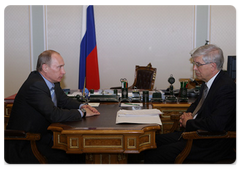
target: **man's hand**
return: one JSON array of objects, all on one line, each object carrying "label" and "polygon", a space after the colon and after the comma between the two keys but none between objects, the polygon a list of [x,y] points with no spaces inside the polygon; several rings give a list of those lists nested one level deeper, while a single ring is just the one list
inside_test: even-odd
[{"label": "man's hand", "polygon": [[88,105],[84,105],[80,108],[84,108],[86,111],[86,117],[95,116],[96,115],[100,115],[100,114],[97,109],[94,108]]},{"label": "man's hand", "polygon": [[193,119],[192,114],[191,112],[184,112],[180,117],[179,123],[180,121],[180,127],[184,127],[185,128],[186,127],[186,123],[189,119]]}]

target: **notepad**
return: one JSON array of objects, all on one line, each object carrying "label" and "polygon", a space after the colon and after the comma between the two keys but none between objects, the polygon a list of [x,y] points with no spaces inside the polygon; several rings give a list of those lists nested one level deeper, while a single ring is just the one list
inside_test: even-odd
[{"label": "notepad", "polygon": [[160,110],[156,109],[143,109],[141,110],[119,110],[116,115],[116,124],[125,123],[145,124],[157,124],[162,125],[162,123],[159,115],[163,113]]},{"label": "notepad", "polygon": [[119,110],[117,113],[118,117],[139,117],[154,116],[158,116],[163,113],[160,110],[156,109],[143,109],[141,110]]}]

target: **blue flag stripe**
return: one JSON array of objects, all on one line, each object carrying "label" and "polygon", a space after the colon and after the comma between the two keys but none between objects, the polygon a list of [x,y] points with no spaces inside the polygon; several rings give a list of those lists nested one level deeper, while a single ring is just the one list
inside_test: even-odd
[{"label": "blue flag stripe", "polygon": [[96,38],[95,31],[94,16],[93,5],[91,5],[87,7],[87,13],[86,18],[87,16],[86,23],[86,31],[81,41],[80,48],[79,73],[79,80],[78,87],[79,89],[83,89],[85,79],[86,75],[86,59],[88,55],[92,52],[96,45]]}]

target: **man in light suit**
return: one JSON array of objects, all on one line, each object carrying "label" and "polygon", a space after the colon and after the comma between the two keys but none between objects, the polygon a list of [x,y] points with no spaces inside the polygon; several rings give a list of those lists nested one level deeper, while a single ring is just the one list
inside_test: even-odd
[{"label": "man in light suit", "polygon": [[[37,71],[31,72],[29,76],[20,89],[17,94],[14,102],[7,129],[22,130],[29,132],[41,134],[41,138],[37,143],[38,150],[47,158],[48,163],[70,163],[76,161],[75,156],[67,154],[64,151],[51,149],[52,145],[52,132],[47,130],[48,126],[52,123],[56,122],[75,121],[81,121],[82,118],[101,114],[96,109],[91,107],[88,105],[81,104],[75,100],[68,97],[63,91],[60,86],[60,82],[65,73],[64,66],[64,60],[58,52],[51,50],[47,50],[39,55],[37,65]],[[9,163],[37,163],[36,159],[32,154],[29,141],[5,141],[5,160]]]},{"label": "man in light suit", "polygon": [[[236,131],[236,85],[230,77],[224,72],[222,70],[224,59],[222,50],[217,46],[209,44],[198,48],[192,55],[194,69],[198,78],[204,81],[201,87],[199,96],[193,104],[189,107],[187,111],[180,116],[180,126],[184,127],[187,132],[189,131],[204,130],[212,132],[221,131]],[[236,145],[236,139],[210,139],[208,140],[195,140],[189,155],[186,159],[191,160],[209,162],[215,162],[224,159],[236,159],[236,154],[233,150],[233,146]],[[157,149],[149,150],[145,152],[145,163],[173,163],[178,155],[184,148],[186,144],[186,140],[180,137],[183,132],[173,132],[175,133],[164,134],[156,136]]]}]

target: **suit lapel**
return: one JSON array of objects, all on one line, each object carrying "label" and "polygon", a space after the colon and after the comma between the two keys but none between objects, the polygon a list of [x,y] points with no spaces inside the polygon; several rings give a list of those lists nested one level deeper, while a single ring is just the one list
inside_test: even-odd
[{"label": "suit lapel", "polygon": [[208,89],[208,93],[204,101],[202,106],[199,111],[199,115],[201,114],[207,103],[211,102],[212,99],[211,98],[215,93],[215,92],[217,88],[216,88],[218,85],[219,78],[223,75],[223,72],[222,69],[214,80],[209,90]]}]

